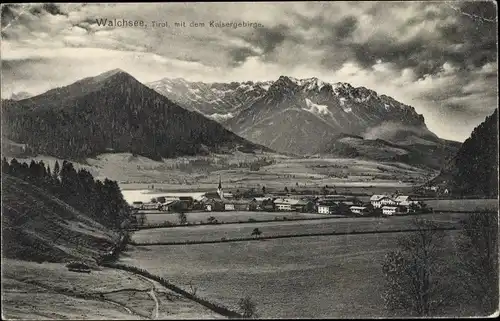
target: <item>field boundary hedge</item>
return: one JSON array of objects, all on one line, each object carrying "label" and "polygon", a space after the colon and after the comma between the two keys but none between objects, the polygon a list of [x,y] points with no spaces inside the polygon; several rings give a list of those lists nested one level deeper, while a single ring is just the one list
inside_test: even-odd
[{"label": "field boundary hedge", "polygon": [[[200,240],[196,241],[189,241],[191,240],[176,242],[162,242],[142,243],[138,243],[134,241],[131,241],[130,244],[136,246],[144,246],[167,245],[181,245],[204,244],[211,244],[233,242],[238,242],[260,240],[292,238],[300,237],[323,236],[357,235],[366,234],[377,234],[400,233],[415,232],[419,229],[398,229],[400,230],[368,231],[362,231],[340,232],[328,232],[308,233],[298,234],[280,235],[276,235],[256,237],[249,237],[237,238],[214,240],[208,240],[204,241]],[[451,230],[458,230],[458,227],[443,227],[434,230],[446,231]]]},{"label": "field boundary hedge", "polygon": [[102,263],[101,265],[105,267],[123,270],[146,277],[159,283],[163,286],[173,291],[182,295],[187,298],[192,300],[221,315],[231,318],[243,318],[243,316],[239,313],[231,310],[219,304],[214,303],[202,298],[196,296],[178,287],[171,283],[167,280],[162,277],[154,275],[147,271],[147,270],[132,266],[116,263]]}]

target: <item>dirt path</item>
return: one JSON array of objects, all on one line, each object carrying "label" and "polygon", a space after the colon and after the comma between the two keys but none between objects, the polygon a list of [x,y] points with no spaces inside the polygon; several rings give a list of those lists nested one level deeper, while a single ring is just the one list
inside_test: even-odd
[{"label": "dirt path", "polygon": [[104,301],[110,304],[121,307],[122,308],[128,313],[132,315],[138,315],[136,314],[125,305],[117,302],[106,299],[104,299]]},{"label": "dirt path", "polygon": [[159,309],[159,304],[158,300],[156,296],[156,291],[157,291],[155,283],[151,280],[141,275],[135,274],[134,275],[134,276],[146,281],[147,282],[151,285],[151,287],[148,293],[155,303],[155,306],[152,311],[151,315],[151,319],[158,319]]},{"label": "dirt path", "polygon": [[[87,295],[83,295],[82,293],[78,293],[61,288],[48,286],[40,282],[32,281],[28,281],[20,279],[17,279],[18,281],[29,284],[38,286],[47,290],[60,294],[81,299],[97,301],[103,301],[123,309],[128,313],[135,316],[140,317],[140,315],[134,312],[124,304],[112,300],[106,299],[101,295],[112,293],[115,293],[125,291],[130,291],[145,292],[144,290],[132,289],[122,289],[105,292],[101,292],[87,293]],[[153,291],[152,296],[156,304],[155,311],[155,319],[158,315],[158,302],[155,295],[153,290],[149,290],[149,295],[151,291]],[[12,292],[17,292],[15,291],[9,291]]]},{"label": "dirt path", "polygon": [[148,293],[154,301],[155,303],[155,307],[154,307],[151,315],[151,319],[158,319],[159,306],[159,302],[158,301],[155,293],[155,289],[153,287]]}]

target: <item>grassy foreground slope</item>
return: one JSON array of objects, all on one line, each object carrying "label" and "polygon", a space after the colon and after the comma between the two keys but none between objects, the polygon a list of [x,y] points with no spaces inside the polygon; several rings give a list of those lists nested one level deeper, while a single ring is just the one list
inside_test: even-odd
[{"label": "grassy foreground slope", "polygon": [[[126,319],[211,318],[224,318],[216,313],[148,279],[123,271],[97,266],[97,257],[106,253],[119,241],[119,235],[53,195],[49,192],[26,181],[2,172],[2,260],[1,264],[2,276],[2,319],[21,319],[25,320],[42,319],[113,319],[122,320]],[[81,273],[69,271],[63,263],[72,260],[84,261],[93,267],[91,273]]]},{"label": "grassy foreground slope", "polygon": [[2,181],[2,213],[2,221],[3,257],[52,262],[64,262],[77,259],[94,262],[97,257],[108,252],[119,239],[119,235],[106,228],[101,224],[91,219],[66,203],[48,193],[44,190],[25,181],[7,174],[2,174]]}]

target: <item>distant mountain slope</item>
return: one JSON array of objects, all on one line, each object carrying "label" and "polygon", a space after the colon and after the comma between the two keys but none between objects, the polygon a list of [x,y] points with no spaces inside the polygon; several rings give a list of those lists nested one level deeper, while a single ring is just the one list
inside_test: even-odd
[{"label": "distant mountain slope", "polygon": [[437,170],[457,152],[458,148],[456,144],[442,144],[434,143],[430,145],[421,143],[407,144],[396,144],[380,139],[366,139],[360,136],[341,134],[330,141],[317,152],[321,155],[329,155],[337,157],[357,158],[362,159],[380,161],[396,161],[418,166],[424,166],[432,169]]},{"label": "distant mountain slope", "polygon": [[476,195],[492,197],[498,197],[498,109],[496,109],[492,115],[486,117],[485,121],[475,128],[468,139],[464,142],[459,150],[446,168],[430,183],[444,186],[442,187],[451,188],[452,193],[456,195]]},{"label": "distant mountain slope", "polygon": [[92,261],[97,257],[104,254],[117,242],[118,235],[110,231],[102,225],[88,217],[46,191],[23,180],[2,172],[2,256],[10,258],[21,258],[27,260],[41,260],[62,262],[77,259],[88,260]]},{"label": "distant mountain slope", "polygon": [[266,148],[249,142],[226,129],[218,123],[205,117],[198,113],[185,110],[162,95],[143,85],[134,78],[121,70],[113,70],[97,76],[83,79],[65,87],[53,89],[43,94],[16,102],[11,100],[3,101],[2,130],[4,135],[17,143],[28,145],[33,151],[62,158],[84,158],[108,151],[130,152],[156,159],[181,155],[205,154],[212,151],[227,152],[237,150],[254,151]]},{"label": "distant mountain slope", "polygon": [[189,110],[196,111],[204,115],[222,123],[231,118],[237,115],[239,111],[248,107],[256,100],[264,95],[272,82],[254,82],[250,81],[246,82],[216,83],[191,82],[181,78],[176,78],[172,79],[164,78],[160,80],[146,84],[159,93],[167,97],[181,106]]},{"label": "distant mountain slope", "polygon": [[23,91],[22,92],[14,93],[12,94],[10,99],[18,101],[16,100],[19,100],[26,99],[32,97],[33,95],[27,92]]},{"label": "distant mountain slope", "polygon": [[232,131],[249,140],[283,153],[304,154],[314,153],[341,133],[360,135],[369,139],[380,139],[402,145],[422,144],[427,145],[440,145],[444,142],[427,129],[422,115],[417,114],[414,108],[363,87],[355,88],[346,83],[329,84],[316,78],[298,79],[291,77],[281,76],[278,80],[263,82],[220,83],[208,84],[200,82],[190,82],[180,78],[172,79],[165,78],[147,85],[190,110],[196,111],[218,121]]},{"label": "distant mountain slope", "polygon": [[[279,151],[284,151],[305,154],[313,152],[340,133],[345,133],[364,136],[369,135],[386,140],[387,130],[392,136],[391,142],[398,143],[400,137],[406,138],[408,131],[413,135],[430,137],[434,141],[440,140],[427,129],[423,117],[415,112],[414,108],[398,102],[387,96],[378,94],[363,87],[355,88],[345,83],[328,84],[316,78],[298,79],[282,76],[272,84],[266,94],[246,109],[227,122],[228,128],[246,138]],[[393,134],[396,129],[397,133]]]}]

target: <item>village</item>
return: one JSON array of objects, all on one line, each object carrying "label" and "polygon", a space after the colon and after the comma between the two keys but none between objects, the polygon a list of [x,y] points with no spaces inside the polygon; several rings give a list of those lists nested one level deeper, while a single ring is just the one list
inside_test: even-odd
[{"label": "village", "polygon": [[133,201],[132,206],[136,213],[148,211],[170,213],[202,212],[251,211],[256,212],[281,212],[314,213],[328,215],[363,216],[386,216],[424,213],[432,211],[426,204],[407,195],[403,195],[397,192],[390,194],[373,194],[368,200],[367,196],[362,199],[356,196],[348,195],[324,195],[301,195],[297,193],[281,192],[267,193],[264,187],[261,193],[255,191],[240,193],[238,189],[237,193],[224,192],[220,181],[216,191],[204,193],[199,199],[189,196],[166,196],[153,197],[149,202]]}]

